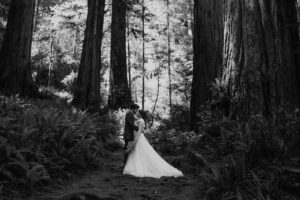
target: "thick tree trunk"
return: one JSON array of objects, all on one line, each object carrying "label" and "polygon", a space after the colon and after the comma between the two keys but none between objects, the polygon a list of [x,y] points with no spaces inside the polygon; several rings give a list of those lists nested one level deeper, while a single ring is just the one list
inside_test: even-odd
[{"label": "thick tree trunk", "polygon": [[290,26],[296,22],[295,1],[273,0],[230,0],[226,2],[225,10],[224,51],[223,84],[227,87],[229,96],[231,101],[230,113],[231,117],[239,117],[254,113],[261,112],[267,117],[272,117],[272,111],[277,110],[288,104],[295,105],[299,105],[299,52],[296,50],[299,49],[299,38],[296,26]]},{"label": "thick tree trunk", "polygon": [[[284,77],[282,77],[283,87],[280,95],[282,96],[282,103],[284,104],[288,103],[294,105],[298,105],[300,108],[300,44],[298,28],[297,11],[295,6],[297,1],[295,0],[285,1],[287,0],[280,0],[278,20],[282,20],[280,22],[282,27],[282,31],[280,36],[281,38],[281,45],[283,48],[283,60],[281,64],[282,67],[280,75],[281,74],[287,75]],[[289,74],[284,73],[288,70],[285,68],[289,68],[288,69]]]},{"label": "thick tree trunk", "polygon": [[194,60],[193,77],[192,86],[191,109],[191,116],[192,126],[199,120],[196,113],[199,113],[202,105],[206,103],[211,97],[209,84],[216,78],[220,75],[222,63],[223,30],[223,1],[217,0],[195,0],[194,9],[194,39],[193,43],[194,55]]},{"label": "thick tree trunk", "polygon": [[18,94],[31,96],[35,96],[37,93],[37,89],[34,85],[30,68],[31,47],[33,30],[33,22],[35,6],[35,0],[12,0],[10,6],[8,20],[3,43],[0,54],[0,92],[7,94]]},{"label": "thick tree trunk", "polygon": [[87,21],[83,46],[80,65],[78,75],[77,81],[76,81],[74,97],[73,101],[74,105],[82,109],[90,109],[94,111],[99,111],[100,105],[100,81],[101,59],[101,52],[102,36],[104,16],[105,0],[88,0],[88,12]]},{"label": "thick tree trunk", "polygon": [[130,93],[128,85],[127,73],[126,58],[126,0],[112,0],[112,13],[111,36],[111,65],[110,88],[110,94],[108,103],[110,108],[116,109],[120,107],[126,107],[130,104],[131,100]]}]

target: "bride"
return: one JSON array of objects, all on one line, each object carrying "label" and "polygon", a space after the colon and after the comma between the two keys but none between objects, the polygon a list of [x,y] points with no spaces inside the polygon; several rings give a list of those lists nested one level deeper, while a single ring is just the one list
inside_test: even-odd
[{"label": "bride", "polygon": [[123,171],[123,174],[127,174],[132,175],[138,177],[150,177],[159,178],[163,176],[170,177],[176,177],[183,176],[182,172],[172,166],[165,161],[153,148],[149,143],[143,134],[145,129],[145,124],[146,112],[140,109],[137,113],[138,120],[136,121],[136,125],[140,128],[134,132],[133,150],[130,153]]}]

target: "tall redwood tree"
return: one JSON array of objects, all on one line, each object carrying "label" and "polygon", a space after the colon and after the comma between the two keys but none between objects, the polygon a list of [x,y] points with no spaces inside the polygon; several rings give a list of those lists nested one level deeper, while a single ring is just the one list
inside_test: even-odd
[{"label": "tall redwood tree", "polygon": [[199,120],[197,114],[200,110],[202,105],[206,103],[211,98],[210,89],[210,83],[216,78],[220,75],[222,67],[222,58],[223,36],[223,1],[219,0],[195,0],[194,9],[194,37],[193,41],[194,55],[194,63],[193,74],[191,104],[191,114],[192,126]]},{"label": "tall redwood tree", "polygon": [[224,11],[225,15],[223,65],[224,63],[222,83],[227,87],[231,101],[230,114],[233,117],[237,117],[241,114],[247,114],[261,112],[267,117],[271,117],[274,110],[278,110],[287,105],[292,106],[300,106],[300,90],[299,83],[300,77],[299,70],[300,66],[299,61],[299,38],[297,26],[297,18],[295,4],[295,0],[286,1],[282,0],[227,0]]},{"label": "tall redwood tree", "polygon": [[0,92],[7,94],[19,94],[29,96],[35,96],[37,93],[37,89],[34,85],[30,67],[31,47],[32,42],[33,26],[33,22],[35,6],[35,0],[12,0],[10,4],[9,14],[5,33],[3,43],[1,48],[0,57]]},{"label": "tall redwood tree", "polygon": [[88,13],[82,52],[78,76],[76,83],[73,104],[82,109],[87,109],[89,108],[98,111],[100,108],[100,81],[101,59],[101,49],[103,30],[104,12],[105,4],[105,0],[88,0]]},{"label": "tall redwood tree", "polygon": [[111,57],[110,80],[110,89],[109,102],[109,107],[115,109],[120,107],[124,107],[128,106],[131,101],[130,91],[129,91],[127,74],[126,55],[126,0],[112,0],[112,11],[111,34]]}]

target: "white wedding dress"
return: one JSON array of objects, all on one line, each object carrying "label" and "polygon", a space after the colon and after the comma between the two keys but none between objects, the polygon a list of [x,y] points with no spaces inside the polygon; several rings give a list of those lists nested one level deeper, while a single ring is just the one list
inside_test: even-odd
[{"label": "white wedding dress", "polygon": [[159,178],[164,176],[169,177],[176,177],[183,176],[183,173],[166,162],[153,148],[149,143],[145,137],[143,133],[144,131],[145,123],[143,119],[140,119],[136,122],[139,128],[139,131],[134,133],[134,138],[138,137],[136,144],[129,156],[123,171],[123,174],[127,174],[132,175],[138,177],[148,177]]}]

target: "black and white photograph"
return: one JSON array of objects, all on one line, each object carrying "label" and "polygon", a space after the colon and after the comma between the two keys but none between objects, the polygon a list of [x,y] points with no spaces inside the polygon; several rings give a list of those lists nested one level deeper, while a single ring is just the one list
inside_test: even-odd
[{"label": "black and white photograph", "polygon": [[0,0],[0,200],[300,200],[300,0]]}]

